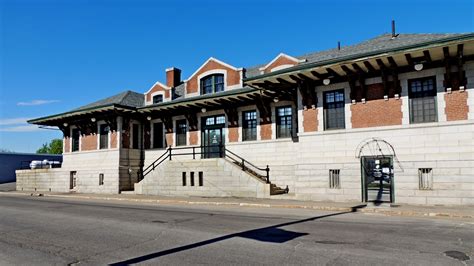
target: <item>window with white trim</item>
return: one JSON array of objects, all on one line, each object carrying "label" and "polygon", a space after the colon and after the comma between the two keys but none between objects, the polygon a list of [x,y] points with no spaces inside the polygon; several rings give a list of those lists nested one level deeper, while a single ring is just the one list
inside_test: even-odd
[{"label": "window with white trim", "polygon": [[74,152],[79,151],[80,137],[80,132],[78,128],[74,128],[72,129],[71,140],[72,144],[71,151]]},{"label": "window with white trim", "polygon": [[163,101],[163,95],[161,94],[157,94],[159,95],[154,95],[152,99],[152,103],[155,104],[162,103]]},{"label": "window with white trim", "polygon": [[438,120],[437,115],[437,108],[436,97],[437,93],[436,88],[436,77],[428,77],[426,78],[422,78],[409,80],[409,95],[410,117],[410,123],[418,123],[435,122]]},{"label": "window with white trim", "polygon": [[99,148],[102,149],[108,149],[108,136],[110,131],[110,127],[106,124],[101,124],[99,127],[99,136],[100,134],[99,141]]},{"label": "window with white trim", "polygon": [[208,94],[225,91],[224,90],[224,74],[212,74],[200,79],[201,85],[201,94]]}]

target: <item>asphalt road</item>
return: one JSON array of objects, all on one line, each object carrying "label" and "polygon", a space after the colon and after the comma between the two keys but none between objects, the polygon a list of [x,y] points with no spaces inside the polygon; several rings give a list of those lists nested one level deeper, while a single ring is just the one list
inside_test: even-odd
[{"label": "asphalt road", "polygon": [[62,199],[43,197],[14,196],[2,194],[0,198],[0,265],[53,265],[78,264],[82,265],[113,264],[131,264],[135,263],[169,265],[211,264],[218,265],[239,264],[296,265],[439,265],[474,265],[472,260],[465,260],[474,255],[474,221],[397,217],[339,212],[324,212],[311,210],[291,209],[186,206],[163,206]]}]

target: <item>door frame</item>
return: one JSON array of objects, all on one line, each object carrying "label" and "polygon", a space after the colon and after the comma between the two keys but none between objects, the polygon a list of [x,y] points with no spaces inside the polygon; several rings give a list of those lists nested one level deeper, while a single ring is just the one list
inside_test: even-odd
[{"label": "door frame", "polygon": [[[206,148],[204,148],[201,155],[202,158],[216,158],[211,154],[207,154],[208,147],[205,147],[206,142],[208,146],[209,144],[209,139],[206,138],[206,131],[211,130],[220,130],[220,145],[225,145],[225,132],[226,122],[217,124],[215,123],[212,125],[206,125],[206,119],[210,118],[214,118],[216,123],[217,119],[215,118],[223,116],[225,120],[225,115],[219,115],[214,115],[203,117],[202,116],[201,125],[201,146]],[[219,157],[221,156],[216,156]]]},{"label": "door frame", "polygon": [[361,188],[362,202],[369,202],[368,197],[368,189],[366,180],[365,165],[365,160],[368,159],[382,159],[389,158],[390,160],[391,169],[390,176],[390,195],[389,197],[390,199],[388,203],[393,204],[395,201],[395,197],[394,172],[394,156],[390,155],[386,155],[382,156],[362,156],[360,157],[361,159],[360,163],[361,167]]}]

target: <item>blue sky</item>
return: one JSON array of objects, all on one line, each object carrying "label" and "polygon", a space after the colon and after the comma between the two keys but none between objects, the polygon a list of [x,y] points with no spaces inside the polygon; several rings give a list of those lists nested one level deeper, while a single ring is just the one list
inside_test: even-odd
[{"label": "blue sky", "polygon": [[182,69],[184,78],[188,77],[206,60],[212,56],[237,67],[246,67],[268,62],[281,52],[294,56],[323,49],[334,48],[339,40],[346,46],[391,31],[391,19],[395,19],[399,33],[419,33],[474,32],[474,5],[470,1],[399,1],[395,4],[390,1],[303,1],[299,0],[277,1],[120,1],[84,1],[0,0],[0,148],[21,152],[33,152],[45,142],[62,136],[60,131],[40,129],[26,124],[26,119],[59,113],[129,89],[139,92],[145,92],[157,81],[165,82],[165,69],[174,66]]}]

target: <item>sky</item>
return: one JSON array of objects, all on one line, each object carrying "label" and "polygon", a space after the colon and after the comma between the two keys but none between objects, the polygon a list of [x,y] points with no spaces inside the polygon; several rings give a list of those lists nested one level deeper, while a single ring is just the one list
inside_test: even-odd
[{"label": "sky", "polygon": [[396,20],[397,33],[457,33],[474,32],[474,5],[472,1],[396,1],[308,1],[299,0],[251,1],[198,1],[96,0],[92,1],[78,0],[0,0],[0,149],[18,152],[35,152],[44,143],[63,136],[59,130],[43,129],[25,122],[29,119],[60,113],[127,90],[145,93],[156,81],[165,82],[165,68],[176,67],[182,69],[182,78],[186,79],[211,56],[237,67],[248,67],[269,62],[281,52],[295,56],[336,47],[339,40],[344,47],[391,31],[391,19]]}]

